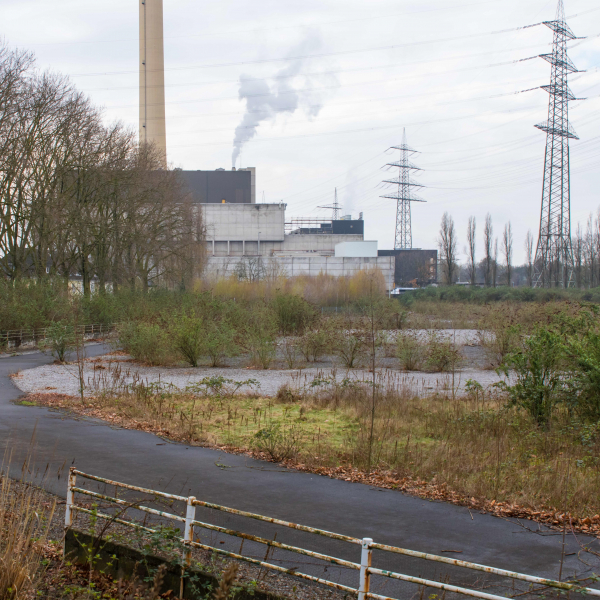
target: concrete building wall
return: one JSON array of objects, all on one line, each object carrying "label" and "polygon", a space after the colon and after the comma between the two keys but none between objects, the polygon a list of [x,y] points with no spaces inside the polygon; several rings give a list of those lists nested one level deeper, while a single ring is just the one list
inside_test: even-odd
[{"label": "concrete building wall", "polygon": [[344,235],[322,234],[287,234],[281,251],[288,252],[306,252],[310,251],[323,252],[327,252],[334,256],[336,245],[342,242],[359,242],[363,240],[363,235]]},{"label": "concrete building wall", "polygon": [[261,242],[283,242],[285,235],[285,204],[202,204],[201,207],[207,242],[240,242],[245,241],[257,244],[260,237]]},{"label": "concrete building wall", "polygon": [[163,8],[163,0],[138,0],[140,15],[140,117],[139,130],[140,142],[154,144],[164,157],[164,163],[165,169],[167,164],[166,147],[165,91],[164,72]]},{"label": "concrete building wall", "polygon": [[339,277],[350,276],[364,270],[379,269],[382,273],[391,290],[393,286],[395,263],[395,257],[349,258],[326,256],[305,256],[294,257],[209,257],[204,275],[209,279],[217,279],[243,275],[249,278],[262,278],[272,276],[294,277],[301,276],[316,276],[323,274]]},{"label": "concrete building wall", "polygon": [[335,247],[335,257],[355,258],[378,257],[378,241],[353,241],[355,242],[346,241],[337,244]]}]

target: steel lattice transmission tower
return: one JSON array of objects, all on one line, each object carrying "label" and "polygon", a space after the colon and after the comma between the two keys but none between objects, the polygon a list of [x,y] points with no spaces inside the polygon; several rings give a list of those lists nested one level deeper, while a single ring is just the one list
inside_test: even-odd
[{"label": "steel lattice transmission tower", "polygon": [[400,160],[397,162],[392,162],[385,165],[389,168],[399,168],[399,179],[384,180],[385,183],[397,186],[397,192],[380,196],[383,198],[397,200],[397,208],[395,242],[395,249],[412,249],[412,241],[411,202],[424,202],[426,201],[414,195],[413,188],[425,187],[411,180],[410,175],[411,171],[420,171],[421,169],[409,161],[409,156],[418,152],[407,145],[406,130],[404,130],[403,139],[401,146],[394,146],[389,149],[400,150]]},{"label": "steel lattice transmission tower", "polygon": [[334,201],[333,205],[321,206],[317,208],[332,210],[332,220],[335,221],[340,220],[340,214],[342,208],[338,200],[337,188],[335,188],[335,192]]},{"label": "steel lattice transmission tower", "polygon": [[535,258],[534,287],[568,287],[573,285],[573,255],[571,237],[570,208],[570,168],[569,139],[579,139],[569,122],[568,111],[569,101],[576,99],[568,85],[568,74],[578,72],[567,53],[567,43],[576,37],[566,23],[563,0],[559,0],[556,20],[543,23],[554,32],[553,52],[540,56],[552,65],[552,73],[550,85],[541,87],[550,94],[548,121],[534,126],[547,133],[544,173],[544,179],[539,237]]}]

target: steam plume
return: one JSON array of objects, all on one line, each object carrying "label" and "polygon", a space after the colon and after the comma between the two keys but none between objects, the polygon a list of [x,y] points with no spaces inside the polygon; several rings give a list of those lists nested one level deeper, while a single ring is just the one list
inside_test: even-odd
[{"label": "steam plume", "polygon": [[316,32],[310,32],[302,42],[290,51],[286,64],[276,73],[272,85],[265,79],[256,79],[244,74],[240,76],[239,98],[246,101],[246,113],[235,131],[232,164],[235,165],[244,144],[254,137],[260,124],[265,121],[274,120],[278,114],[285,113],[293,114],[301,107],[309,117],[317,117],[322,108],[327,94],[326,90],[312,90],[313,85],[323,85],[325,80],[332,87],[338,86],[335,76],[322,74],[312,75],[302,74],[311,59],[306,55],[313,54],[321,48],[322,42],[320,35]]}]

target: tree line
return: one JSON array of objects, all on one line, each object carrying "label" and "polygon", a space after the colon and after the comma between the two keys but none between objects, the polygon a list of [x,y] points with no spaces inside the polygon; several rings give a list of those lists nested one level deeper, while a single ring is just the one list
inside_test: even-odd
[{"label": "tree line", "polygon": [[[467,257],[466,264],[460,265],[458,258],[458,246],[459,242],[454,221],[451,215],[446,211],[442,217],[438,238],[440,281],[445,284],[452,284],[462,280],[473,285],[484,285],[488,287],[520,285],[532,286],[534,280],[536,243],[532,232],[528,230],[524,243],[525,261],[523,265],[514,266],[514,241],[511,222],[506,223],[499,238],[494,236],[494,228],[491,215],[487,213],[483,228],[483,257],[478,260],[476,239],[477,225],[475,217],[469,217],[467,228],[467,241],[464,251]],[[573,283],[578,289],[592,288],[600,285],[600,209],[596,216],[590,215],[583,229],[580,224],[572,238],[573,260]]]},{"label": "tree line", "polygon": [[191,280],[201,261],[202,225],[182,187],[176,171],[163,168],[163,159],[153,146],[138,146],[135,134],[119,123],[104,125],[100,111],[63,76],[47,72],[39,74],[32,54],[0,45],[0,274],[11,281],[26,277],[45,278],[81,278],[84,293],[89,296],[93,280],[101,291],[122,286],[147,288],[153,285],[184,285]]}]

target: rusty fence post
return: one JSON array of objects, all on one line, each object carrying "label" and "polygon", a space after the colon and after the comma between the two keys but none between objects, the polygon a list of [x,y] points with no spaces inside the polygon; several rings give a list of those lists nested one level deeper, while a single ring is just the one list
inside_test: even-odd
[{"label": "rusty fence post", "polygon": [[360,580],[358,594],[358,600],[366,600],[368,594],[370,590],[370,574],[369,570],[372,562],[372,550],[371,546],[374,540],[370,538],[363,538],[362,543],[360,574]]},{"label": "rusty fence post", "polygon": [[196,506],[195,505],[196,497],[188,497],[187,501],[187,505],[183,544],[184,542],[184,565],[182,565],[182,572],[180,586],[180,598],[183,598],[184,588],[184,582],[185,570],[191,567],[192,563],[192,551],[191,542],[193,542],[194,534],[194,527],[193,522],[195,519]]}]

